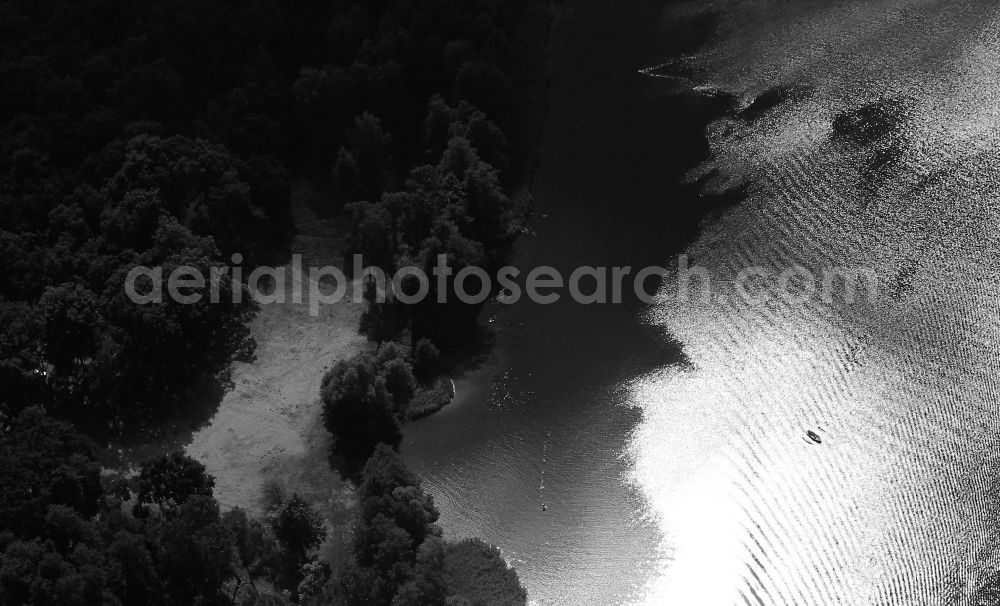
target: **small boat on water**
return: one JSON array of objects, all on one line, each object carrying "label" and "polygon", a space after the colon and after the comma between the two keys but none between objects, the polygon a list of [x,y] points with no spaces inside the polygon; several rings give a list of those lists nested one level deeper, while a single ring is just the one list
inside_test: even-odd
[{"label": "small boat on water", "polygon": [[821,444],[822,440],[820,436],[816,433],[810,430],[806,431],[806,436],[813,442],[817,444]]}]

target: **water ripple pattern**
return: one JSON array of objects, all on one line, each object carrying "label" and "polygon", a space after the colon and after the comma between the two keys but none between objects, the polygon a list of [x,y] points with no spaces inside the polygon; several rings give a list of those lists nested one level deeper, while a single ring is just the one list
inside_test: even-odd
[{"label": "water ripple pattern", "polygon": [[927,605],[968,603],[985,573],[998,567],[996,498],[1000,359],[1000,280],[1000,8],[991,2],[873,1],[868,3],[755,1],[713,3],[723,12],[717,38],[699,58],[701,86],[736,93],[748,105],[758,94],[775,87],[798,91],[754,120],[722,119],[709,130],[714,157],[691,175],[712,175],[708,190],[746,186],[746,201],[711,224],[688,252],[720,281],[756,264],[777,271],[796,264],[814,271],[837,266],[872,268],[878,277],[878,296],[848,303],[722,300],[674,302],[669,280],[649,320],[665,327],[682,342],[690,364],[642,376],[630,385],[630,401],[644,410],[628,446],[634,482],[663,530],[660,569],[637,600],[644,604],[755,605]]}]

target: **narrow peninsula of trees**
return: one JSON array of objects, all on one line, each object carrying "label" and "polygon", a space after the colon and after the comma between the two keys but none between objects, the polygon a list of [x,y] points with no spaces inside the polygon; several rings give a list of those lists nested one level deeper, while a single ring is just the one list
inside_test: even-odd
[{"label": "narrow peninsula of trees", "polygon": [[[484,293],[476,304],[456,296],[454,276],[466,268],[479,268],[491,275],[510,260],[513,245],[531,208],[527,188],[532,158],[530,114],[540,110],[530,102],[545,83],[524,61],[524,47],[516,48],[509,41],[523,37],[527,20],[547,31],[552,17],[549,7],[539,4],[493,2],[458,6],[421,3],[406,10],[362,12],[344,16],[337,24],[367,40],[351,54],[339,48],[326,65],[304,72],[296,90],[301,100],[337,99],[341,106],[351,105],[341,91],[357,85],[358,74],[379,74],[379,92],[406,90],[407,95],[367,97],[370,87],[357,87],[356,115],[331,130],[342,134],[339,148],[315,149],[331,156],[333,186],[352,226],[344,249],[346,267],[353,268],[353,254],[390,276],[404,266],[416,266],[429,275],[443,256],[453,273],[442,283],[431,279],[427,295],[418,303],[406,304],[391,296],[382,302],[378,282],[364,275],[367,305],[361,327],[378,349],[335,365],[323,380],[324,419],[334,438],[333,462],[354,478],[378,443],[398,446],[401,422],[438,410],[452,398],[451,383],[439,377],[448,360],[483,336],[477,319],[483,303],[495,294],[494,286],[465,281],[466,291]],[[424,38],[410,33],[434,31]],[[402,289],[416,288],[404,280]],[[522,94],[514,95],[515,82]],[[408,76],[421,73],[419,81]]]}]

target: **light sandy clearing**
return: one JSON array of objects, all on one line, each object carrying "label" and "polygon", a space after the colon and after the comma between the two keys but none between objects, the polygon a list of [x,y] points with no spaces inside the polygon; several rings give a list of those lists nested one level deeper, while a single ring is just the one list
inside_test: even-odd
[{"label": "light sandy clearing", "polygon": [[[286,303],[263,304],[250,329],[257,342],[256,361],[233,367],[234,388],[224,396],[214,417],[195,433],[185,452],[205,464],[209,473],[215,477],[215,496],[224,507],[240,507],[259,514],[263,483],[275,479],[290,493],[294,490],[331,515],[342,506],[348,488],[328,464],[330,438],[322,423],[318,389],[324,372],[334,363],[365,348],[366,338],[357,332],[363,305],[351,302],[350,291],[343,302],[322,306],[317,317],[310,316],[308,303],[309,277],[305,269],[302,304],[291,303],[292,280],[286,282]],[[334,229],[305,210],[300,184],[295,197],[296,224],[301,234],[294,239],[293,252],[303,254],[303,267],[339,264],[339,238],[333,238]]]}]

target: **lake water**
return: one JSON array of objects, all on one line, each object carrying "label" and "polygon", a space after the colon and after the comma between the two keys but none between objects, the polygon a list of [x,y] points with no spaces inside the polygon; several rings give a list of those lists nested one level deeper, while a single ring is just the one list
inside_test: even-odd
[{"label": "lake water", "polygon": [[[690,182],[706,194],[743,188],[741,204],[712,214],[685,250],[723,287],[744,267],[760,266],[776,274],[789,266],[870,268],[878,278],[878,293],[857,301],[751,302],[737,298],[673,301],[669,279],[655,306],[518,305],[492,310],[498,330],[497,354],[481,372],[460,382],[454,406],[408,428],[403,451],[437,501],[448,536],[479,535],[502,548],[538,604],[964,604],[988,570],[997,568],[998,447],[1000,164],[1000,8],[987,2],[713,2],[709,43],[678,62],[669,27],[707,12],[709,3],[594,2],[578,2],[576,17],[562,23],[554,38],[552,107],[535,193],[537,238],[524,237],[518,263],[527,266],[670,264],[691,217]],[[769,100],[704,125],[706,115],[676,94],[679,79],[642,77],[636,70],[666,61],[660,75],[684,75],[683,87],[732,93],[742,109],[762,94]],[[711,154],[694,143],[694,132],[705,132]]]}]

